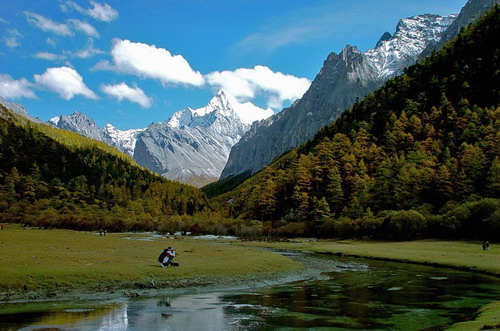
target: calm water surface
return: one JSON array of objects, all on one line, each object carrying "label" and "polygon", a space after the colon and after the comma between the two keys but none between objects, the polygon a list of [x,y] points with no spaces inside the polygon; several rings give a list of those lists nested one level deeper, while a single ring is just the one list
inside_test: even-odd
[{"label": "calm water surface", "polygon": [[0,330],[34,330],[46,328],[58,328],[64,330],[272,330],[302,328],[319,330],[323,329],[424,330],[441,330],[455,322],[469,319],[480,306],[500,299],[500,282],[497,278],[449,269],[399,263],[299,254],[295,257],[325,271],[306,280],[269,287],[245,290],[212,292],[141,299],[131,299],[104,303],[98,309],[70,309],[39,313],[0,315]]}]

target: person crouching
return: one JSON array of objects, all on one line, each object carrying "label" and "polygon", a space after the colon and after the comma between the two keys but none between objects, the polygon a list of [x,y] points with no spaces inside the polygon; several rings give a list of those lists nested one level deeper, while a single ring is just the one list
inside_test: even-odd
[{"label": "person crouching", "polygon": [[176,255],[175,250],[173,247],[169,247],[163,250],[163,251],[158,258],[158,262],[159,262],[162,268],[167,267],[170,265],[175,266],[179,266],[179,264],[174,262],[173,263],[173,259]]}]

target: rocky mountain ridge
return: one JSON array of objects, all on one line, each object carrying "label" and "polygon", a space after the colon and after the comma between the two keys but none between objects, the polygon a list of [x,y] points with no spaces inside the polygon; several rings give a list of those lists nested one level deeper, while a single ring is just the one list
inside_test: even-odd
[{"label": "rocky mountain ridge", "polygon": [[109,123],[103,128],[99,128],[96,122],[87,115],[77,111],[74,111],[70,116],[62,115],[51,118],[48,122],[52,126],[77,133],[92,139],[102,141],[115,148],[132,157],[137,137],[144,129],[119,130]]},{"label": "rocky mountain ridge", "polygon": [[430,43],[426,48],[419,56],[420,59],[429,56],[434,51],[439,49],[447,42],[454,38],[459,33],[461,29],[466,27],[477,19],[495,5],[500,4],[500,0],[469,0],[462,9],[458,16],[445,32],[444,31],[439,41]]},{"label": "rocky mountain ridge", "polygon": [[437,42],[442,34],[454,21],[456,15],[442,17],[438,15],[424,14],[400,20],[393,35],[384,32],[376,47],[363,53],[354,46],[348,45],[338,54],[332,52],[326,59],[320,72],[302,98],[269,119],[256,123],[252,127],[232,149],[227,164],[222,173],[221,179],[247,172],[255,173],[280,155],[312,138],[321,128],[332,122],[354,103],[379,87],[390,78],[399,74],[408,66],[415,63],[420,53],[432,42]]},{"label": "rocky mountain ridge", "polygon": [[166,122],[150,124],[138,137],[133,157],[140,164],[170,179],[186,182],[198,186],[202,186],[218,179],[226,163],[231,149],[249,128],[251,123],[256,119],[266,118],[274,114],[271,109],[263,110],[249,103],[240,103],[226,92],[221,89],[205,107],[197,109],[186,108],[177,112]]},{"label": "rocky mountain ridge", "polygon": [[9,109],[15,113],[29,119],[35,122],[40,123],[42,122],[39,118],[35,117],[29,115],[28,111],[22,104],[8,101],[2,97],[0,95],[0,104]]},{"label": "rocky mountain ridge", "polygon": [[198,186],[202,186],[218,179],[229,155],[231,148],[243,135],[250,127],[251,123],[271,116],[274,112],[270,109],[262,109],[248,102],[242,104],[222,89],[210,100],[206,106],[198,109],[186,108],[176,112],[165,122],[153,123],[144,129],[118,130],[112,124],[108,124],[103,128],[99,128],[95,121],[86,115],[76,111],[68,116],[63,115],[52,118],[47,122],[58,128],[75,132],[90,138],[102,141],[133,157],[137,163],[167,178]]}]

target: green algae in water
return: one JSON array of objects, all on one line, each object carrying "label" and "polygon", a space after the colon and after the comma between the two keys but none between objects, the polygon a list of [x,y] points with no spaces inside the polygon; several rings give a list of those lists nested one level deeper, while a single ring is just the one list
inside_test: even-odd
[{"label": "green algae in water", "polygon": [[[278,286],[263,291],[265,296],[254,294],[250,296],[240,295],[226,297],[227,300],[240,302],[240,299],[253,304],[255,310],[253,314],[265,319],[268,326],[272,328],[291,328],[300,327],[311,328],[364,329],[393,329],[416,330],[432,328],[437,330],[445,328],[460,320],[466,320],[472,317],[478,308],[500,297],[500,288],[498,278],[450,269],[389,262],[362,260],[351,260],[357,263],[367,264],[366,270],[359,272],[340,270],[327,273],[329,279],[313,282],[302,282]],[[269,315],[265,312],[272,307],[279,307],[279,313]]]}]

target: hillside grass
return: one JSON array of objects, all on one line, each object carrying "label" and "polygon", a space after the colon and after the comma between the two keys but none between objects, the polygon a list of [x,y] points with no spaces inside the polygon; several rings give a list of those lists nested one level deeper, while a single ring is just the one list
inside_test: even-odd
[{"label": "hillside grass", "polygon": [[95,140],[74,132],[53,127],[45,123],[40,123],[34,122],[14,112],[2,105],[0,105],[0,113],[2,117],[7,118],[19,125],[27,128],[31,128],[42,132],[47,136],[62,144],[71,148],[91,148],[95,147],[100,149],[121,159],[140,167],[133,158],[113,147],[101,141]]},{"label": "hillside grass", "polygon": [[[224,286],[234,280],[243,280],[250,277],[264,277],[278,272],[302,269],[300,264],[286,257],[257,248],[228,245],[220,242],[159,236],[147,236],[143,234],[108,233],[105,237],[93,232],[83,232],[67,230],[41,230],[10,224],[0,234],[0,298],[27,293],[40,293],[45,297],[56,296],[70,290],[98,291],[103,292],[127,288],[153,288],[216,285]],[[166,246],[175,246],[178,255],[175,260],[181,267],[161,268],[156,258]]]}]

